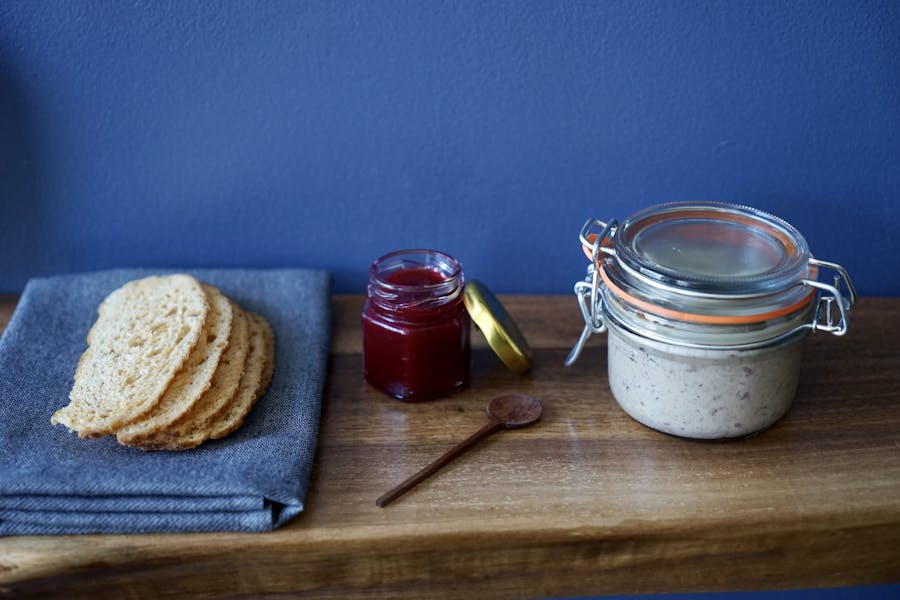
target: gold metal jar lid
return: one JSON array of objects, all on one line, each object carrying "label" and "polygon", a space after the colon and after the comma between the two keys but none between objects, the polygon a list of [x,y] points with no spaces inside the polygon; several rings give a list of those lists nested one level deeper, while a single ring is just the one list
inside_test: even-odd
[{"label": "gold metal jar lid", "polygon": [[522,374],[529,370],[532,364],[532,353],[524,336],[515,322],[497,298],[482,282],[473,279],[466,281],[464,299],[466,308],[471,318],[485,337],[489,345],[506,366],[515,373]]}]

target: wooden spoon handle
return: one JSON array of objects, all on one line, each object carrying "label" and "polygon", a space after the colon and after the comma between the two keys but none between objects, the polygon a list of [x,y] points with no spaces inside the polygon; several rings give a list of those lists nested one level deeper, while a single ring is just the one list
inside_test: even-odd
[{"label": "wooden spoon handle", "polygon": [[495,432],[503,426],[502,422],[492,417],[482,428],[452,448],[443,455],[400,484],[384,494],[376,500],[376,506],[383,507],[437,471],[460,455],[483,438]]}]

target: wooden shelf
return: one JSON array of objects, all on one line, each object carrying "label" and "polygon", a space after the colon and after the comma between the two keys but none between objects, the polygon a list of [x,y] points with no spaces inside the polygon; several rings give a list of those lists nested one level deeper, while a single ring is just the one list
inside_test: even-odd
[{"label": "wooden shelf", "polygon": [[[561,365],[583,324],[573,296],[502,296],[534,348],[535,368],[522,378],[506,370],[474,332],[473,387],[451,398],[419,404],[402,404],[366,386],[361,375],[359,296],[336,296],[334,300],[334,330],[319,447],[306,512],[280,530],[264,534],[139,535],[0,538],[0,594],[37,594],[63,589],[68,597],[126,595],[134,598],[217,597],[291,592],[312,598],[510,598],[593,594],[819,587],[900,581],[900,299],[862,298],[855,307],[848,336],[813,335],[806,341],[798,397],[786,417],[768,431],[749,439],[724,442],[689,441],[656,433],[631,420],[616,404],[607,386],[604,336],[594,336],[578,362],[568,369]],[[540,424],[497,434],[386,508],[377,508],[375,499],[483,424],[486,401],[510,390],[539,396],[546,408]],[[0,297],[0,328],[9,319],[16,297]]]}]

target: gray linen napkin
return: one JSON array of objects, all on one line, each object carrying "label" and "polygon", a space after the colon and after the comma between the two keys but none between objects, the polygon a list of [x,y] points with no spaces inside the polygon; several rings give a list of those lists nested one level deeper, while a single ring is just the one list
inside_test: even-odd
[{"label": "gray linen napkin", "polygon": [[276,336],[276,365],[272,382],[241,428],[230,436],[184,452],[147,452],[118,445],[113,436],[83,441],[64,427],[50,425],[50,415],[67,402],[74,372],[98,305],[107,294],[129,280],[172,271],[126,269],[30,280],[0,342],[0,535],[228,531],[264,531],[278,527],[302,511],[316,445],[323,386],[327,363],[330,321],[330,277],[327,272],[312,270],[188,270],[200,280],[214,285],[245,308],[265,316],[271,324]]}]

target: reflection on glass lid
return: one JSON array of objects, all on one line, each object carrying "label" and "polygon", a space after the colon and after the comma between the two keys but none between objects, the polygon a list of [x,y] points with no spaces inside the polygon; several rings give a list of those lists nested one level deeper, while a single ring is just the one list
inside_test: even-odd
[{"label": "reflection on glass lid", "polygon": [[805,275],[808,266],[809,254],[806,242],[800,233],[787,223],[766,213],[751,208],[713,203],[676,203],[649,208],[634,215],[622,223],[615,240],[617,259],[640,274],[671,285],[713,292],[751,292],[792,284]]}]

